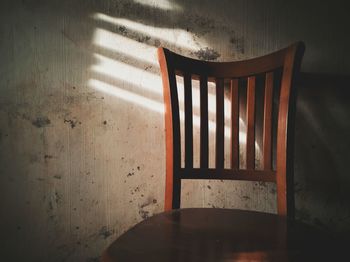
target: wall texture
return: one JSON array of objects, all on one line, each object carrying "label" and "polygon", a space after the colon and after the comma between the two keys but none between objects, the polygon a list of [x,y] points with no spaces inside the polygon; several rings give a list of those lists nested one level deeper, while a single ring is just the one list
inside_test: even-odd
[{"label": "wall texture", "polygon": [[[346,1],[243,1],[127,0],[85,1],[3,0],[0,5],[0,193],[1,261],[97,261],[102,250],[119,235],[138,222],[163,209],[165,156],[162,88],[156,56],[156,47],[164,46],[185,55],[205,60],[224,61],[243,59],[265,54],[283,47],[297,40],[305,41],[307,49],[302,68],[305,72],[299,85],[299,95],[297,107],[295,172],[296,180],[296,205],[298,218],[335,232],[350,232],[350,175],[348,169],[350,138],[350,90],[350,62],[348,24]],[[183,206],[232,207],[275,212],[275,188],[271,184],[239,182],[190,182],[183,184]]]}]

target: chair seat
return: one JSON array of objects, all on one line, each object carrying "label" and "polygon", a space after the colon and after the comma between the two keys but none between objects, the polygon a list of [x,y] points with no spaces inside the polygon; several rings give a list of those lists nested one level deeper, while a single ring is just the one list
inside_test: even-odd
[{"label": "chair seat", "polygon": [[289,222],[284,218],[274,214],[259,213],[259,212],[229,209],[190,208],[192,209],[181,209],[164,212],[156,215],[136,225],[116,240],[105,252],[102,261],[237,261],[322,261],[329,258],[330,252],[326,252],[329,248],[326,239],[317,231],[313,228],[298,222]]}]

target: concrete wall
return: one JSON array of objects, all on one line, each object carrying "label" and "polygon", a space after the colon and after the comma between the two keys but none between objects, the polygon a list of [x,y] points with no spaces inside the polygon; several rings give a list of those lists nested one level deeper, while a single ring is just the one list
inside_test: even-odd
[{"label": "concrete wall", "polygon": [[[350,210],[349,206],[350,178],[348,168],[350,141],[349,137],[350,97],[349,87],[350,62],[347,10],[341,1],[206,1],[164,0],[160,1],[130,0],[82,1],[5,0],[0,3],[0,93],[0,189],[1,261],[97,261],[101,251],[119,235],[138,222],[163,209],[165,156],[162,89],[155,52],[157,46],[165,46],[182,54],[202,59],[221,61],[243,59],[265,54],[283,47],[297,40],[304,40],[307,48],[302,68],[305,73],[300,84],[297,112],[296,151],[295,163],[297,216],[304,221],[338,232],[350,231]],[[183,186],[183,206],[232,207],[275,212],[275,187],[269,183],[211,182],[186,182]]]}]

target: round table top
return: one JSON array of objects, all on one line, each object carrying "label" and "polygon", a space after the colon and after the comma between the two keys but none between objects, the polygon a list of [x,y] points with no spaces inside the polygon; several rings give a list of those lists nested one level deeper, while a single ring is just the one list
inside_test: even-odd
[{"label": "round table top", "polygon": [[322,261],[333,261],[329,257],[332,252],[327,252],[329,246],[318,232],[309,226],[296,222],[292,223],[277,215],[250,211],[210,208],[193,208],[174,210],[161,213],[143,221],[126,232],[110,245],[103,255],[102,260],[106,262],[115,261],[121,262],[144,261]]}]

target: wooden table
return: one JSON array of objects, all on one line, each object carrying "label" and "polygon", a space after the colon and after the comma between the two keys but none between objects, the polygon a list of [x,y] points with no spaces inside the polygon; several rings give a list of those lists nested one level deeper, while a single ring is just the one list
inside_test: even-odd
[{"label": "wooden table", "polygon": [[314,229],[301,223],[290,223],[276,215],[249,211],[222,209],[193,208],[169,211],[154,216],[136,225],[117,239],[103,254],[102,261],[108,262],[115,261],[121,262],[144,261],[334,261],[335,255],[339,254],[331,250],[328,242]]}]

